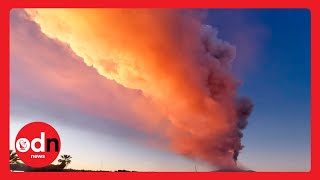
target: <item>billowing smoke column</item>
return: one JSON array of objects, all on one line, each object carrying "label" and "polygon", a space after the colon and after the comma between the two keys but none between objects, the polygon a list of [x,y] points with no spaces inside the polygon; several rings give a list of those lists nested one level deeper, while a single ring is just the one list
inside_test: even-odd
[{"label": "billowing smoke column", "polygon": [[[32,19],[40,25],[42,31],[48,36],[59,40],[68,44],[77,55],[81,57],[87,65],[95,67],[100,74],[109,79],[113,80],[127,88],[139,90],[154,103],[165,116],[166,126],[160,126],[163,137],[167,138],[170,142],[167,148],[190,158],[203,160],[221,168],[235,168],[239,151],[244,147],[241,143],[242,131],[247,126],[247,119],[252,109],[252,104],[249,99],[237,96],[237,87],[239,83],[229,71],[236,54],[235,47],[217,38],[217,31],[210,26],[203,24],[203,17],[199,11],[171,9],[26,9]],[[145,121],[153,121],[151,118]]]}]

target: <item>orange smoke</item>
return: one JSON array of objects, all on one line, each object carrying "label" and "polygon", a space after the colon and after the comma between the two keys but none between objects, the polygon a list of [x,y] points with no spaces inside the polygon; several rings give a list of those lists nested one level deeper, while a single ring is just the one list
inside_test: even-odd
[{"label": "orange smoke", "polygon": [[[188,157],[204,160],[220,167],[232,167],[242,146],[240,141],[242,136],[241,131],[246,125],[246,119],[252,107],[250,101],[238,101],[236,94],[237,82],[228,71],[235,56],[235,48],[229,44],[217,38],[217,32],[209,26],[203,25],[199,12],[191,10],[163,9],[26,9],[28,13],[34,21],[40,25],[42,31],[48,36],[69,44],[73,51],[82,58],[87,65],[95,67],[101,75],[128,88],[141,90],[145,96],[150,98],[165,115],[170,125],[162,131],[164,136],[170,139],[169,148]],[[140,113],[145,113],[141,108]]]}]

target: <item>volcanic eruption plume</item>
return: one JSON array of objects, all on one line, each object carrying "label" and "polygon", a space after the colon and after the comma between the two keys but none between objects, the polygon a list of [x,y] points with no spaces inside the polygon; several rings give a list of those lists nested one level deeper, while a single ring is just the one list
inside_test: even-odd
[{"label": "volcanic eruption plume", "polygon": [[247,119],[252,109],[252,103],[248,98],[236,96],[239,83],[229,71],[236,54],[236,50],[234,46],[217,38],[217,31],[210,26],[203,24],[203,17],[201,12],[193,10],[163,9],[27,9],[26,11],[34,21],[40,25],[42,32],[48,36],[59,40],[68,44],[75,53],[82,58],[87,65],[96,68],[99,74],[122,85],[127,88],[139,90],[154,103],[161,113],[165,115],[168,126],[162,127],[163,136],[169,140],[168,149],[192,159],[199,159],[210,163],[221,168],[233,168],[239,152],[244,147],[241,143],[242,131],[247,126]]}]

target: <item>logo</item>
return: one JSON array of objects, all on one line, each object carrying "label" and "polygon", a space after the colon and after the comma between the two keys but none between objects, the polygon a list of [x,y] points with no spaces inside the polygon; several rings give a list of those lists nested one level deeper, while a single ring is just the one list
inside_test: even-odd
[{"label": "logo", "polygon": [[42,122],[33,122],[24,126],[17,134],[15,142],[15,146],[16,152],[22,162],[23,161],[26,165],[33,167],[43,167],[48,165],[52,163],[57,157],[60,151],[61,145],[60,138],[56,130],[50,125],[46,123]]}]

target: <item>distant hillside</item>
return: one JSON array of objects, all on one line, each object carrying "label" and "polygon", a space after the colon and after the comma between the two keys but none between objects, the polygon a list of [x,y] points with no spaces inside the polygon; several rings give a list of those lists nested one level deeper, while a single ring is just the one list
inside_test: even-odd
[{"label": "distant hillside", "polygon": [[245,170],[238,168],[236,169],[221,169],[214,171],[211,172],[256,172],[252,170]]},{"label": "distant hillside", "polygon": [[[40,168],[33,168],[22,163],[16,163],[14,164],[10,164],[10,170],[13,171],[35,172],[137,172],[137,171],[119,170],[114,171],[96,170],[87,170],[81,169],[83,170],[75,169],[70,169],[72,168],[64,169],[62,168],[58,165],[54,165],[52,164],[48,166]],[[254,172],[256,171],[249,170],[245,170],[238,168],[236,169],[222,169],[214,171],[211,172]]]},{"label": "distant hillside", "polygon": [[[17,171],[22,172],[20,171],[27,172],[112,172],[114,171],[96,170],[88,170],[80,169],[82,170],[76,169],[70,169],[72,168],[64,169],[62,168],[58,165],[54,165],[52,164],[48,166],[40,168],[33,168],[24,164],[25,163],[18,163],[20,162],[16,163],[10,164],[10,170],[13,171]],[[135,172],[137,171],[120,170],[118,170],[116,171],[113,172]]]}]

